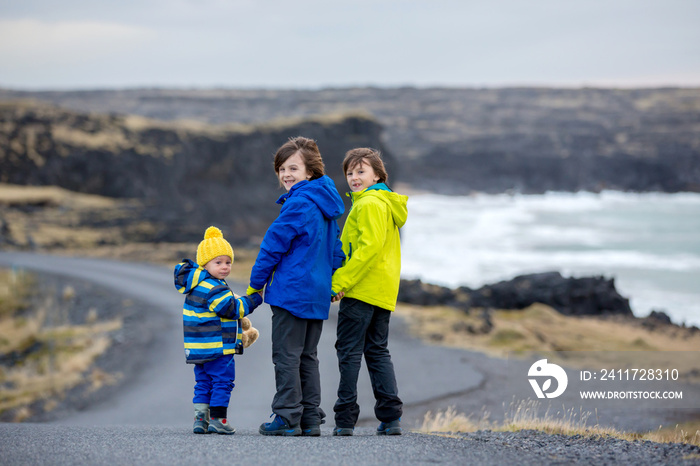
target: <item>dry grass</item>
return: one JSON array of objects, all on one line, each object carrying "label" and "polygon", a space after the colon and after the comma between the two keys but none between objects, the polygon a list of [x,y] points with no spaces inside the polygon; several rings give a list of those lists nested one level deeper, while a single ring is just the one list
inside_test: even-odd
[{"label": "dry grass", "polygon": [[[27,306],[27,297],[35,281],[29,274],[2,270],[0,274],[10,286],[0,287],[0,302],[5,304],[3,313],[0,317],[0,357],[7,362],[0,367],[0,414],[11,409],[15,421],[21,421],[33,415],[32,409],[39,401],[43,410],[52,410],[68,389],[87,382],[89,390],[95,390],[107,384],[113,384],[120,378],[119,374],[107,374],[93,367],[95,359],[106,351],[111,343],[110,333],[122,328],[122,320],[97,321],[95,317],[96,311],[87,315],[86,322],[78,325],[66,323],[66,316],[59,312],[59,308],[51,297],[47,297],[39,306]],[[72,299],[76,291],[66,288],[63,293],[63,299]],[[25,296],[21,301],[7,301],[8,296]]]},{"label": "dry grass", "polygon": [[0,205],[15,206],[31,205],[42,206],[54,206],[69,205],[81,207],[106,208],[114,207],[117,201],[102,196],[77,193],[53,186],[42,186],[44,187],[15,185],[0,183]]},{"label": "dry grass", "polygon": [[[523,310],[497,310],[492,313],[493,331],[483,334],[471,334],[466,332],[466,325],[477,327],[481,324],[480,309],[468,314],[452,307],[438,307],[428,308],[400,303],[397,312],[408,317],[413,331],[420,337],[449,346],[478,350],[501,356],[515,352],[546,351],[617,351],[640,350],[677,351],[700,351],[700,333],[677,327],[652,330],[643,327],[637,320],[621,318],[600,318],[591,316],[579,317],[564,316],[547,305],[535,304]],[[422,327],[422,335],[417,334]]]},{"label": "dry grass", "polygon": [[428,411],[424,416],[423,422],[421,426],[418,430],[423,433],[442,432],[473,432],[478,430],[491,428],[486,416],[476,421],[470,416],[461,413],[457,413],[455,407],[451,406],[444,411],[439,411],[433,414],[432,411]]},{"label": "dry grass", "polygon": [[478,351],[500,357],[526,357],[535,352],[551,354],[551,358],[572,367],[611,365],[624,368],[639,360],[635,352],[644,351],[653,367],[676,367],[683,373],[697,377],[697,361],[690,357],[679,357],[678,351],[688,355],[700,350],[700,332],[673,326],[666,326],[651,330],[642,326],[640,319],[620,318],[578,317],[564,316],[548,306],[536,304],[522,310],[499,310],[492,313],[493,328],[489,333],[477,334],[469,333],[467,327],[478,328],[481,324],[480,309],[468,314],[452,307],[436,307],[430,308],[401,304],[397,308],[397,314],[406,316],[413,334],[427,341],[447,346]]},{"label": "dry grass", "polygon": [[[119,200],[93,195],[81,194],[54,187],[33,187],[0,184],[0,213],[9,228],[8,239],[19,249],[33,249],[69,256],[76,255],[174,266],[183,258],[192,258],[196,256],[197,243],[143,243],[127,241],[127,237],[151,237],[155,229],[154,224],[144,221],[132,221],[135,209],[139,208],[138,202],[133,200]],[[247,283],[257,251],[234,245],[235,258],[230,279]],[[92,218],[106,225],[101,227],[82,226],[84,218]],[[120,226],[110,226],[113,222]]]},{"label": "dry grass", "polygon": [[[34,283],[34,279],[32,275],[28,274],[23,271],[0,269],[0,323],[4,317],[8,317],[13,315],[17,312],[25,309],[28,305],[27,300],[31,292],[31,289]],[[0,331],[0,345],[5,338],[10,336],[7,332]]]},{"label": "dry grass", "polygon": [[[172,268],[184,258],[195,259],[196,255],[197,243],[132,243],[119,246],[97,246],[86,249],[63,249],[55,253],[59,255],[91,257],[125,261],[144,262],[167,266]],[[235,259],[232,265],[231,272],[226,281],[234,281],[247,284],[250,278],[250,273],[258,251],[233,245]],[[245,290],[235,290],[241,295]]]},{"label": "dry grass", "polygon": [[[652,330],[643,327],[639,320],[620,318],[572,317],[562,315],[547,306],[537,304],[520,311],[493,311],[492,316],[493,328],[489,333],[480,334],[468,333],[467,327],[478,328],[482,323],[479,310],[469,314],[451,307],[421,307],[401,303],[397,308],[397,314],[405,316],[413,334],[429,342],[487,353],[496,356],[528,356],[534,352],[541,353],[551,352],[552,358],[571,366],[599,365],[611,362],[617,367],[624,367],[626,356],[629,363],[639,359],[635,351],[646,350],[645,354],[650,365],[664,364],[668,367],[677,367],[688,381],[697,368],[696,358],[679,358],[677,352],[691,353],[700,350],[700,333],[677,327],[662,327]],[[700,421],[692,422],[644,433],[625,432],[591,423],[592,413],[573,409],[542,413],[539,401],[522,401],[508,406],[502,424],[488,422],[488,412],[477,419],[456,411],[452,406],[436,413],[427,412],[419,432],[471,432],[484,429],[506,431],[537,430],[553,434],[599,436],[607,435],[628,440],[639,439],[665,443],[688,443],[700,446]]]},{"label": "dry grass", "polygon": [[598,425],[589,426],[589,420],[592,414],[587,411],[563,408],[553,413],[549,408],[541,415],[541,402],[532,400],[524,400],[512,403],[507,407],[503,424],[497,429],[504,431],[537,430],[551,434],[580,435],[605,435],[620,434],[617,430],[607,427],[602,427]]},{"label": "dry grass", "polygon": [[512,404],[507,408],[504,420],[501,424],[491,423],[486,415],[476,421],[462,413],[457,413],[454,407],[449,407],[444,411],[426,413],[423,423],[418,431],[424,433],[443,433],[447,435],[457,433],[466,433],[486,429],[502,431],[536,430],[551,434],[578,435],[594,437],[603,436],[610,436],[630,441],[639,440],[647,440],[660,443],[684,443],[700,446],[700,421],[679,424],[672,428],[660,428],[656,431],[641,433],[621,431],[613,428],[590,424],[592,413],[584,411],[564,408],[560,411],[552,412],[548,409],[542,415],[540,401],[527,400]]},{"label": "dry grass", "polygon": [[[135,211],[138,207],[138,202],[131,200],[116,200],[94,195],[76,193],[55,187],[31,187],[0,184],[0,214],[5,222],[7,230],[4,235],[9,244],[17,248],[51,250],[58,248],[86,249],[102,244],[123,244],[125,233],[137,234],[146,227],[140,224],[130,224]],[[99,228],[91,228],[83,225],[85,217],[109,226]],[[110,227],[110,225],[122,223],[123,227]]]},{"label": "dry grass", "polygon": [[132,142],[128,141],[125,134],[116,126],[102,129],[104,130],[97,132],[89,132],[66,125],[56,125],[52,129],[52,134],[55,141],[89,149],[98,150],[106,150],[115,152],[121,150],[131,148]]}]

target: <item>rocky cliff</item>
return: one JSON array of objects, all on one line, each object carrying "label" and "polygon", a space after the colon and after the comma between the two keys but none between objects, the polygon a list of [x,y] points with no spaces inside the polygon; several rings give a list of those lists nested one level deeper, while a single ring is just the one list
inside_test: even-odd
[{"label": "rocky cliff", "polygon": [[335,181],[341,193],[347,189],[340,164],[345,152],[353,147],[370,146],[384,151],[388,164],[392,166],[393,160],[380,141],[381,127],[373,119],[359,115],[341,115],[252,126],[216,126],[177,122],[166,123],[132,116],[78,113],[51,106],[22,103],[0,104],[0,182],[21,185],[54,185],[73,191],[112,197],[139,199],[145,207],[140,214],[148,217],[158,225],[151,239],[167,241],[198,241],[207,224],[217,224],[225,230],[230,238],[240,240],[262,234],[280,210],[274,201],[284,192],[278,185],[272,163],[275,150],[290,137],[301,135],[317,140],[326,164],[326,171]]},{"label": "rocky cliff", "polygon": [[512,279],[484,286],[475,290],[464,286],[454,289],[423,283],[419,280],[402,280],[398,299],[403,302],[422,305],[445,305],[459,308],[468,311],[472,308],[501,309],[523,309],[535,303],[547,304],[562,314],[574,316],[593,315],[618,315],[633,317],[628,299],[620,295],[615,287],[614,280],[603,277],[563,277],[558,271],[518,276]]},{"label": "rocky cliff", "polygon": [[467,193],[474,190],[490,192],[568,190],[700,191],[700,88],[680,89],[558,89],[536,88],[488,89],[406,88],[372,88],[305,90],[188,90],[144,89],[109,91],[38,92],[0,91],[0,100],[10,98],[31,98],[40,99],[81,111],[117,112],[170,120],[184,118],[219,124],[230,122],[255,124],[281,117],[298,117],[352,110],[370,112],[385,129],[382,138],[387,148],[401,161],[402,179],[416,186],[446,193]]}]

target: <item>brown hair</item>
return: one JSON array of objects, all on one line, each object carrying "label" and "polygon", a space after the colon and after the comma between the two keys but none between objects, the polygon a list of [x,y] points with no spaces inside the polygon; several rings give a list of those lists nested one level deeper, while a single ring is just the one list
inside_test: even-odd
[{"label": "brown hair", "polygon": [[375,149],[369,148],[356,148],[347,152],[343,161],[343,171],[345,175],[350,168],[354,168],[357,165],[366,162],[370,165],[375,173],[379,178],[379,183],[386,183],[388,179],[388,175],[381,157],[381,153]]},{"label": "brown hair", "polygon": [[319,178],[325,174],[324,167],[324,163],[317,145],[314,140],[299,136],[290,139],[277,150],[274,159],[274,166],[275,172],[279,174],[279,169],[287,160],[295,154],[299,153],[304,163],[307,172],[311,174],[311,180]]}]

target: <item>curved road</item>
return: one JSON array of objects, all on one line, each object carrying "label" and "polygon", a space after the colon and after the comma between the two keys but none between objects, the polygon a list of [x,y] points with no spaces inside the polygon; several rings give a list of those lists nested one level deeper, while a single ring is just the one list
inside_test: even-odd
[{"label": "curved road", "polygon": [[[320,438],[293,438],[263,437],[256,432],[260,423],[267,420],[274,389],[270,339],[270,311],[267,305],[260,306],[250,318],[261,333],[260,340],[236,360],[237,377],[228,417],[238,430],[235,436],[192,435],[192,369],[184,362],[181,328],[182,297],[174,289],[171,269],[165,267],[94,259],[0,252],[0,265],[56,274],[96,283],[147,305],[146,311],[159,322],[154,343],[142,360],[143,367],[115,396],[52,423],[0,423],[0,465],[96,465],[149,464],[186,465],[209,463],[247,464],[345,464],[349,465],[424,464],[534,465],[553,464],[697,464],[697,457],[679,450],[667,457],[669,448],[646,442],[628,442],[617,448],[614,441],[587,440],[582,447],[573,449],[571,438],[541,437],[530,433],[508,434],[485,432],[454,438],[409,433],[427,409],[442,409],[457,403],[459,412],[476,413],[489,408],[494,414],[517,393],[530,393],[526,377],[529,362],[490,358],[476,353],[426,345],[407,335],[403,321],[394,319],[390,344],[404,407],[405,436],[380,438],[374,434],[373,399],[365,370],[359,382],[362,415],[354,437],[332,437],[332,407],[338,380],[334,345],[336,306],[332,307],[319,347],[323,396],[322,408],[329,414]],[[671,411],[667,409],[645,409],[639,404],[619,403],[599,412],[601,424],[646,429],[659,425]],[[700,400],[699,386],[688,387],[689,400]],[[575,393],[561,400],[575,407]],[[231,283],[234,291],[242,292],[244,285]]]},{"label": "curved road", "polygon": [[[119,434],[132,450],[122,452],[124,463],[140,462],[139,458],[184,465],[186,458],[195,458],[199,445],[230,445],[249,435],[254,446],[270,445],[270,459],[288,446],[304,452],[305,462],[313,460],[308,449],[310,439],[303,439],[303,444],[284,439],[268,439],[257,435],[257,427],[269,417],[274,384],[270,343],[270,311],[267,305],[260,306],[251,317],[261,336],[258,342],[237,359],[237,382],[233,392],[229,417],[238,430],[234,440],[227,441],[219,436],[191,436],[193,374],[182,353],[181,316],[182,297],[174,289],[171,269],[159,266],[93,259],[1,252],[0,265],[53,273],[93,282],[147,303],[153,307],[143,311],[156,313],[162,320],[161,331],[156,333],[153,352],[144,357],[143,369],[119,395],[88,410],[48,424],[0,424],[0,452],[3,464],[26,463],[30,457],[45,458],[38,463],[105,463],[120,450],[109,437]],[[425,345],[405,334],[396,324],[390,342],[400,390],[408,418],[416,418],[418,407],[430,401],[473,389],[482,382],[483,376],[463,358],[465,352]],[[323,396],[322,406],[328,417],[322,433],[327,438],[333,425],[332,408],[338,377],[334,346],[336,308],[334,304],[319,346]],[[359,384],[360,403],[365,424],[373,426],[373,399],[368,378],[364,369]],[[373,436],[373,428],[358,428],[358,433],[367,435],[362,448],[364,460],[380,459],[386,440]],[[400,446],[403,460],[418,459],[407,448],[419,435],[410,434],[390,444]],[[360,443],[342,442],[352,449],[338,457],[349,459]],[[143,448],[162,452],[163,457],[139,456]],[[176,438],[179,445],[192,445],[189,449],[168,447],[167,442]],[[231,284],[235,291],[242,292],[244,285]],[[58,450],[46,457],[44,449]],[[364,455],[376,450],[372,457]],[[60,451],[62,460],[54,455]],[[385,461],[393,464],[392,456]]]}]

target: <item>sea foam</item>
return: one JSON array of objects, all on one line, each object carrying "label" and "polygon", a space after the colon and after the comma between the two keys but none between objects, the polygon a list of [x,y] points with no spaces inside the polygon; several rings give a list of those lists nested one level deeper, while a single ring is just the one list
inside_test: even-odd
[{"label": "sea foam", "polygon": [[409,219],[402,231],[403,276],[452,287],[464,285],[474,288],[522,274],[557,270],[568,276],[600,275],[615,278],[618,290],[630,299],[634,314],[644,316],[654,309],[663,309],[677,322],[700,325],[700,194],[632,193],[605,191],[601,193],[548,193],[541,195],[481,195],[454,197],[429,194],[411,196],[409,200]]}]

